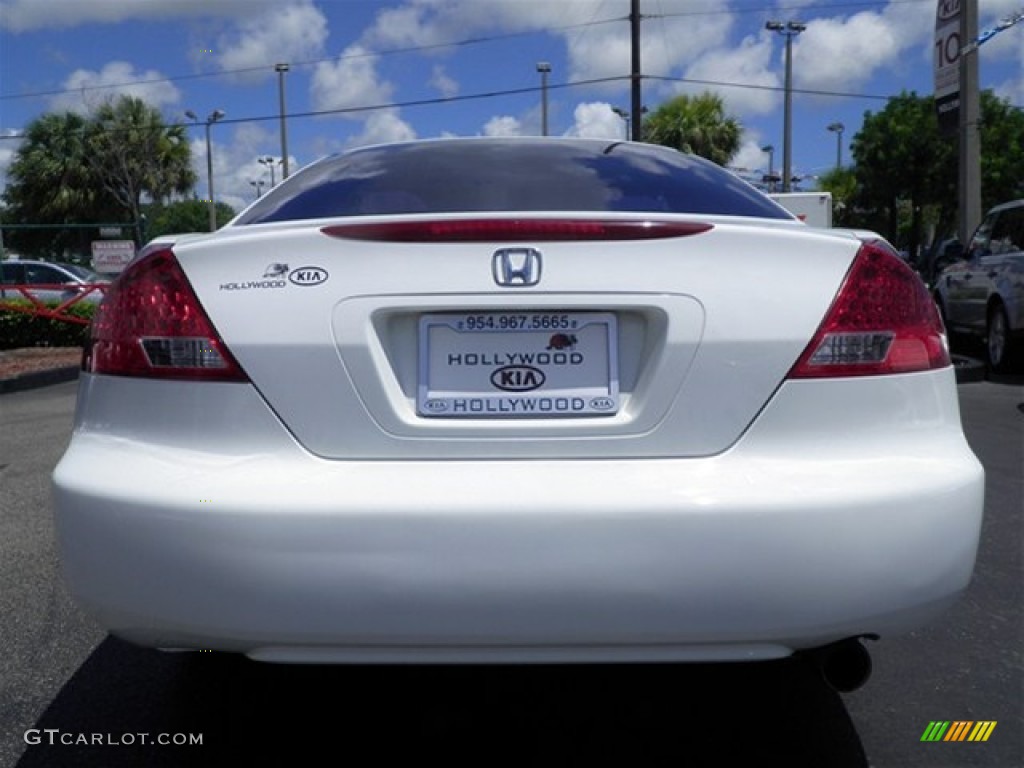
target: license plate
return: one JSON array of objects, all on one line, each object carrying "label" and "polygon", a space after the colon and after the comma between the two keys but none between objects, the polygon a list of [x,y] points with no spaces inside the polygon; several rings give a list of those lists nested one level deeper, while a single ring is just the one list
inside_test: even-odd
[{"label": "license plate", "polygon": [[616,315],[608,312],[484,312],[468,314],[431,314],[420,317],[417,413],[424,417],[473,418],[553,418],[614,415],[619,409]]}]

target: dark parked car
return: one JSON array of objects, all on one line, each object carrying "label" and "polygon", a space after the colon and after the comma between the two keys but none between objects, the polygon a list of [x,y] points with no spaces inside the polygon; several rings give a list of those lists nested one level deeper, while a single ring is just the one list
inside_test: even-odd
[{"label": "dark parked car", "polygon": [[994,207],[987,215],[973,236],[966,254],[941,272],[935,284],[934,295],[950,332],[984,338],[989,367],[998,372],[1004,372],[1014,367],[1019,360],[1024,339],[1024,199]]}]

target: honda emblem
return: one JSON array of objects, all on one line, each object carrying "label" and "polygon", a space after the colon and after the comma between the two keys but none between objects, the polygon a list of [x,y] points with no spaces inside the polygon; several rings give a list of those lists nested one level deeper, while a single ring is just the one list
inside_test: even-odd
[{"label": "honda emblem", "polygon": [[538,250],[531,248],[508,248],[496,251],[492,258],[492,272],[495,282],[499,285],[506,287],[526,287],[535,285],[540,281],[542,265],[541,255]]}]

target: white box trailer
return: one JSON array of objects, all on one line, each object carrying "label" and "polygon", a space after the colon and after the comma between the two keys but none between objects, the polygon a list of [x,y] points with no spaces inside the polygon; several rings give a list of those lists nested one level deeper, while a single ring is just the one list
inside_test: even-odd
[{"label": "white box trailer", "polygon": [[831,192],[796,192],[792,193],[770,193],[768,196],[809,225],[815,227],[828,228],[832,227],[832,217],[833,205]]}]

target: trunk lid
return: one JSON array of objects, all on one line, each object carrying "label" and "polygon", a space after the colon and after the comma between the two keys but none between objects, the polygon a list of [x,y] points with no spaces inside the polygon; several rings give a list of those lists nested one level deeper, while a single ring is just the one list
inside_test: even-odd
[{"label": "trunk lid", "polygon": [[[719,454],[735,442],[772,396],[817,329],[857,252],[858,242],[784,222],[770,226],[741,219],[702,217],[713,229],[689,236],[639,241],[381,242],[329,237],[320,231],[325,222],[228,228],[214,238],[185,242],[174,249],[205,310],[256,388],[299,443],[318,456],[339,459],[414,459],[683,457]],[[583,399],[598,406],[582,415],[508,413],[500,410],[460,411],[432,412],[436,391],[423,395],[428,378],[434,390],[460,386],[463,368],[467,381],[496,383],[497,395],[509,388],[511,402],[539,379],[569,375],[570,358],[527,359],[524,354],[571,354],[574,345],[598,367],[608,365],[618,386],[614,414],[600,413],[609,404],[590,388]],[[477,321],[577,323],[573,329],[552,326],[511,339],[505,328],[475,336],[453,326]],[[523,270],[531,252],[539,255],[542,271],[536,284],[499,285],[503,251],[509,252],[512,273]],[[435,370],[446,360],[451,365],[443,377]],[[442,363],[428,364],[428,346]],[[614,335],[610,346],[600,340],[605,331]]]}]

